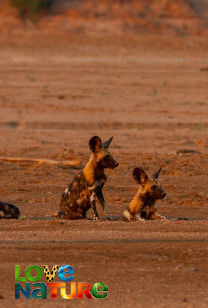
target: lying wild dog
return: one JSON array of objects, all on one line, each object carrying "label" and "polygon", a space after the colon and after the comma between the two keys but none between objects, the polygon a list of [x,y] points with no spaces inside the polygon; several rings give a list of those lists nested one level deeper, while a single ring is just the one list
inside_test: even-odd
[{"label": "lying wild dog", "polygon": [[0,219],[4,218],[7,219],[18,219],[20,215],[20,211],[18,207],[14,205],[8,203],[4,203],[0,202]]},{"label": "lying wild dog", "polygon": [[107,168],[114,169],[119,165],[113,158],[108,151],[108,148],[113,138],[112,137],[108,140],[102,144],[101,139],[97,136],[93,136],[89,142],[89,146],[91,151],[91,155],[89,160],[83,170],[73,181],[66,189],[62,196],[60,207],[62,212],[59,213],[59,216],[68,219],[81,219],[86,218],[86,213],[92,206],[94,214],[94,219],[97,220],[99,219],[98,214],[96,208],[96,196],[101,206],[103,211],[108,220],[110,219],[107,211],[107,207],[103,196],[102,189],[107,179],[103,169]]},{"label": "lying wild dog", "polygon": [[129,205],[124,211],[123,216],[123,221],[131,221],[143,218],[144,219],[149,220],[164,219],[166,218],[156,213],[155,204],[158,199],[162,199],[167,195],[164,191],[158,181],[159,174],[162,168],[160,168],[150,179],[147,175],[143,170],[139,168],[135,168],[132,173],[133,177],[139,185],[138,192]]}]

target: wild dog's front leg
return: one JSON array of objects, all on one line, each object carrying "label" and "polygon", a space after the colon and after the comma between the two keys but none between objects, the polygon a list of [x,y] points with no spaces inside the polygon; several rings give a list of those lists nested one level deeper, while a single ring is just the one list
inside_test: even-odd
[{"label": "wild dog's front leg", "polygon": [[157,213],[154,213],[151,218],[151,219],[156,220],[168,220],[166,217],[161,215]]},{"label": "wild dog's front leg", "polygon": [[97,187],[96,190],[96,195],[100,204],[101,204],[102,209],[105,216],[108,220],[111,220],[108,213],[107,205],[106,205],[102,191],[102,188],[101,187]]},{"label": "wild dog's front leg", "polygon": [[156,209],[152,209],[154,210],[150,210],[148,214],[148,218],[146,219],[155,220],[167,220],[167,218],[158,214],[156,211]]},{"label": "wild dog's front leg", "polygon": [[96,202],[95,198],[96,196],[95,192],[93,192],[90,198],[93,210],[94,216],[94,220],[99,220],[99,218],[96,207]]}]

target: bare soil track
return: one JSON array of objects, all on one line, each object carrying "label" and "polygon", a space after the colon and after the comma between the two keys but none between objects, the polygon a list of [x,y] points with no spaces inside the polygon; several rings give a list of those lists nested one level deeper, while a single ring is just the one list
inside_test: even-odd
[{"label": "bare soil track", "polygon": [[[0,221],[1,272],[0,307],[53,306],[64,306],[70,303],[60,299],[43,301],[14,300],[14,265],[19,264],[24,268],[31,264],[43,265],[70,264],[75,268],[76,281],[105,282],[109,288],[109,295],[106,300],[86,301],[70,301],[71,305],[97,307],[208,307],[208,224],[207,163],[208,95],[207,91],[208,73],[208,61],[205,40],[191,37],[177,38],[139,37],[129,34],[122,37],[98,36],[93,37],[80,34],[45,35],[39,32],[30,33],[26,31],[24,36],[17,35],[13,37],[6,35],[0,37],[0,156],[41,158],[59,160],[79,160],[82,164],[75,166],[37,164],[33,162],[0,162],[1,200],[17,204],[21,208],[22,221]],[[81,169],[89,158],[88,139],[97,134],[104,140],[113,135],[114,139],[111,146],[111,152],[120,165],[114,170],[107,171],[108,179],[104,192],[113,221],[63,221],[49,217],[59,210],[60,197],[65,187]],[[122,211],[138,189],[131,176],[132,169],[137,166],[142,167],[151,175],[161,164],[165,165],[161,174],[161,182],[167,194],[166,198],[158,204],[158,212],[170,218],[167,222],[145,222],[125,223],[121,221]],[[187,221],[170,220],[178,217],[187,217]]]}]

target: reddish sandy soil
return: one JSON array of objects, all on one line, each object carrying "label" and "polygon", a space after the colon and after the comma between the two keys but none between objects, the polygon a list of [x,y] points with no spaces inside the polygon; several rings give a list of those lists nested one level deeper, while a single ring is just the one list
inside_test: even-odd
[{"label": "reddish sandy soil", "polygon": [[[21,210],[22,221],[2,221],[0,226],[1,268],[0,283],[1,307],[52,306],[63,306],[69,303],[60,299],[43,301],[14,300],[14,265],[19,264],[24,268],[31,264],[43,265],[70,264],[75,268],[75,281],[104,282],[110,287],[107,299],[89,302],[85,300],[70,301],[70,304],[95,307],[208,307],[208,222],[207,190],[208,104],[208,64],[206,38],[195,38],[191,37],[173,38],[144,37],[129,33],[124,36],[114,36],[106,35],[88,36],[81,33],[45,35],[37,30],[32,33],[26,32],[0,36],[0,156],[47,158],[59,160],[78,159],[82,164],[72,168],[41,164],[0,162],[1,200],[17,204]],[[113,221],[65,221],[50,217],[59,210],[60,197],[65,187],[82,168],[89,158],[88,139],[94,135],[99,135],[103,140],[114,135],[111,152],[120,165],[114,170],[107,171],[108,179],[104,192]],[[168,217],[169,221],[125,223],[121,221],[122,212],[136,192],[137,187],[131,176],[132,169],[137,166],[142,167],[151,175],[162,163],[164,167],[161,176],[161,182],[167,194],[166,198],[158,204],[158,212]],[[185,217],[190,220],[172,220],[178,217]],[[93,214],[89,210],[89,219]]]}]

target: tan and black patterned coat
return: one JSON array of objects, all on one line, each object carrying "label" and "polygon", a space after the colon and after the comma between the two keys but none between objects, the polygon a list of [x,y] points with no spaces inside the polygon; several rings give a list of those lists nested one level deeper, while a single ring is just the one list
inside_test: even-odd
[{"label": "tan and black patterned coat", "polygon": [[166,218],[160,215],[156,212],[155,204],[158,199],[163,199],[166,195],[159,182],[158,178],[161,168],[151,177],[149,178],[143,170],[139,168],[135,168],[133,171],[133,177],[139,185],[137,193],[132,200],[128,206],[124,211],[123,216],[123,221],[132,221],[137,220],[142,218],[148,220],[164,219]]},{"label": "tan and black patterned coat", "polygon": [[94,219],[99,219],[98,214],[96,208],[96,197],[101,205],[101,206],[106,217],[109,219],[109,216],[107,212],[107,207],[103,196],[102,189],[107,179],[107,178],[104,172],[104,168],[109,168],[113,169],[119,165],[113,158],[108,151],[108,148],[112,140],[112,137],[107,141],[102,144],[101,139],[96,136],[90,138],[89,145],[91,152],[91,156],[88,162],[81,173],[76,177],[63,193],[60,206],[61,208],[63,218],[68,219],[82,219],[86,218],[87,211],[92,207],[94,214]]}]

